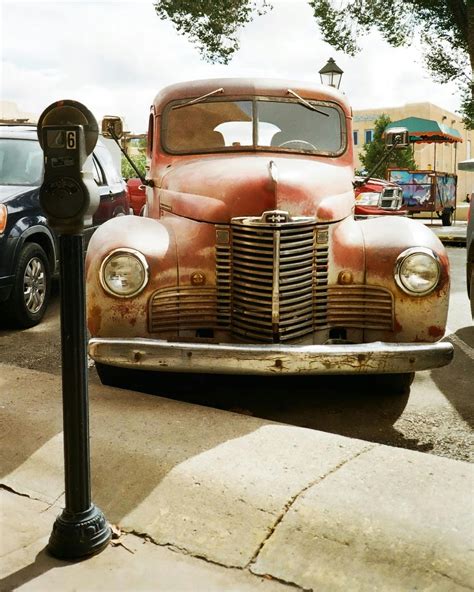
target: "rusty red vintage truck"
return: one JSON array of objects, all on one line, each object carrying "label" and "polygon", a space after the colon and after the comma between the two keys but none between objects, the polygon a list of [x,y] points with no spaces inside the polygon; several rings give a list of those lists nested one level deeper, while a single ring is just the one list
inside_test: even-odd
[{"label": "rusty red vintage truck", "polygon": [[130,370],[234,374],[384,374],[393,390],[406,391],[416,371],[443,366],[452,360],[453,346],[441,340],[445,332],[449,293],[449,265],[446,251],[436,236],[420,222],[399,217],[377,218],[360,221],[354,219],[352,116],[346,97],[335,89],[311,83],[265,79],[216,79],[180,83],[167,87],[155,97],[149,117],[145,215],[118,218],[104,224],[91,239],[86,264],[89,351],[103,383],[125,385]]}]

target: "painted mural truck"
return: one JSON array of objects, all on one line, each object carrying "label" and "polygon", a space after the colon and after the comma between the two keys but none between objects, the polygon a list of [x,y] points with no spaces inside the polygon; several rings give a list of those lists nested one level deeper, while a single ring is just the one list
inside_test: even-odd
[{"label": "painted mural truck", "polygon": [[[443,226],[451,226],[456,207],[457,174],[434,170],[418,170],[414,171],[393,168],[388,170],[388,179],[402,188],[403,196],[403,203],[402,208],[409,215],[429,213],[432,219],[434,213],[441,219]],[[462,143],[462,137],[458,131],[434,120],[415,117],[408,117],[389,124],[385,130],[386,134],[401,127],[405,128],[410,144],[433,144],[433,161],[436,165],[437,159],[436,154],[438,145]]]},{"label": "painted mural truck", "polygon": [[[92,237],[86,260],[89,351],[103,383],[130,386],[131,371],[164,372],[278,375],[366,374],[383,376],[394,391],[406,392],[416,371],[443,366],[453,358],[452,344],[440,341],[445,332],[449,291],[449,266],[446,251],[436,236],[420,222],[401,217],[354,220],[353,153],[350,106],[340,91],[311,83],[262,79],[217,79],[176,84],[161,91],[154,100],[149,117],[145,215],[119,218],[106,223]],[[102,128],[112,130],[105,119]]]},{"label": "painted mural truck", "polygon": [[409,214],[429,213],[432,215],[436,213],[444,226],[452,225],[453,214],[456,207],[456,197],[457,175],[453,174],[428,170],[420,170],[412,171],[405,169],[389,169],[388,174],[390,181],[397,184],[402,189],[403,201],[402,209]]}]

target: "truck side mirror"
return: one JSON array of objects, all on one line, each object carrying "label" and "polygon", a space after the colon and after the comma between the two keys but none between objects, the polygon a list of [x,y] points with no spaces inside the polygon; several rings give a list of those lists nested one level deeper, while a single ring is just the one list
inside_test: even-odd
[{"label": "truck side mirror", "polygon": [[120,139],[123,135],[123,123],[121,118],[117,116],[105,116],[102,120],[102,128],[101,126],[102,135],[107,138]]},{"label": "truck side mirror", "polygon": [[45,172],[43,182],[40,188],[40,204],[48,219],[49,224],[60,234],[78,234],[82,232],[85,218],[89,218],[97,209],[99,202],[98,190],[93,180],[92,171],[83,171],[83,166],[96,144],[98,137],[98,125],[92,113],[80,102],[69,100],[62,100],[52,104],[44,110],[39,119],[37,128],[38,138],[43,151]]},{"label": "truck side mirror", "polygon": [[407,128],[392,128],[387,132],[385,134],[385,142],[387,147],[406,148],[409,144],[409,136]]},{"label": "truck side mirror", "polygon": [[103,137],[113,139],[132,168],[140,179],[143,185],[150,186],[154,186],[152,180],[148,180],[142,175],[133,161],[129,156],[121,145],[119,140],[123,135],[123,123],[121,118],[117,116],[103,116],[101,128]]}]

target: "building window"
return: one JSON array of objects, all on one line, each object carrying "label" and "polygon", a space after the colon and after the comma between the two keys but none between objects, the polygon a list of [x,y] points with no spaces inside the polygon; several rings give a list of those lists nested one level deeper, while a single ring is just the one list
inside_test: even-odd
[{"label": "building window", "polygon": [[365,130],[365,143],[371,143],[373,140],[373,130]]},{"label": "building window", "polygon": [[353,132],[353,142],[356,147],[358,144],[358,132],[359,131],[355,130]]}]

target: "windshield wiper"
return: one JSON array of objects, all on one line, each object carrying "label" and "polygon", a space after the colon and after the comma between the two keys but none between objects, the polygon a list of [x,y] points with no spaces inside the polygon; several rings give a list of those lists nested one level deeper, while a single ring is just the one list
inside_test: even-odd
[{"label": "windshield wiper", "polygon": [[321,111],[314,106],[296,93],[296,92],[291,89],[287,89],[288,93],[289,93],[295,96],[303,106],[305,106],[310,109],[317,112],[318,113],[327,117],[329,117],[329,114],[322,111]]},{"label": "windshield wiper", "polygon": [[208,97],[218,93],[223,93],[224,89],[222,87],[210,92],[197,98],[191,100],[179,105],[171,107],[173,108],[171,109],[177,109],[193,104],[197,103],[202,101]]}]

